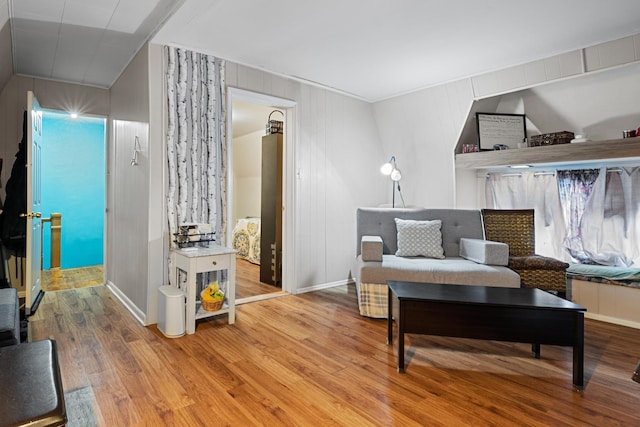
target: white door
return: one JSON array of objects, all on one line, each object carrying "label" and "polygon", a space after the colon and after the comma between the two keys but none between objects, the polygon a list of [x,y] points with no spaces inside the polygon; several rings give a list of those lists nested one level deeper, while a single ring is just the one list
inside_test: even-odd
[{"label": "white door", "polygon": [[26,286],[25,309],[25,315],[31,315],[36,310],[43,293],[41,289],[41,229],[42,225],[40,208],[41,202],[41,155],[42,133],[42,112],[39,104],[33,92],[29,91],[27,95],[27,155],[27,199],[26,203],[27,211],[23,214],[26,218],[26,265],[25,282]]}]

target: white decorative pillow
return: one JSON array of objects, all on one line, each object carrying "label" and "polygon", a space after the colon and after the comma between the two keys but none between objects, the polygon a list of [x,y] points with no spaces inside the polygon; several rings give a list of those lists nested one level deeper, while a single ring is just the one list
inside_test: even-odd
[{"label": "white decorative pillow", "polygon": [[444,251],[442,247],[441,220],[424,221],[406,220],[395,218],[397,233],[397,249],[396,256],[408,257],[413,256],[419,256],[444,259]]}]

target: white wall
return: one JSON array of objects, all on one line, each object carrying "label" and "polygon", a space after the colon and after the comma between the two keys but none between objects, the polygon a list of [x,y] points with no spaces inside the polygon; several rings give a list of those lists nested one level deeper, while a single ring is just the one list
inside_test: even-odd
[{"label": "white wall", "polygon": [[[107,265],[106,278],[109,285],[116,295],[142,323],[146,323],[151,304],[148,303],[149,275],[149,231],[150,153],[162,141],[151,141],[148,136],[149,116],[149,49],[146,45],[135,57],[110,89],[111,99],[110,125],[113,131],[110,138],[108,162],[107,239]],[[142,150],[138,157],[140,163],[136,166],[131,165],[135,136],[139,137]],[[156,183],[158,187],[162,188],[161,183]]]},{"label": "white wall", "polygon": [[254,217],[261,217],[261,161],[262,137],[264,134],[264,130],[260,130],[240,137],[233,137],[233,164],[232,168],[233,174],[233,208],[234,216],[232,219],[234,225],[239,218]]},{"label": "white wall", "polygon": [[[403,177],[400,183],[406,204],[431,208],[448,208],[455,207],[454,149],[471,104],[473,96],[470,80],[466,80],[426,89],[410,94],[375,103],[373,107],[378,131],[384,148],[384,157],[377,160],[381,164],[394,155]],[[377,183],[388,187],[387,203],[391,203],[391,187],[388,183],[388,178],[375,177]]]},{"label": "white wall", "polygon": [[2,22],[2,6],[0,1],[0,93],[13,73],[13,68],[11,40],[11,33],[9,21]]},{"label": "white wall", "polygon": [[158,45],[150,44],[148,59],[149,123],[149,148],[148,157],[149,165],[148,174],[149,182],[147,227],[148,231],[148,274],[146,324],[153,324],[157,322],[157,308],[158,288],[163,285],[168,284],[168,253],[169,241],[172,236],[168,236],[168,223],[166,212],[164,184],[167,161],[165,155],[166,150],[164,142],[165,128],[163,119],[165,110],[163,59],[163,48]]},{"label": "white wall", "polygon": [[[109,187],[107,231],[108,235],[106,268],[106,277],[108,286],[142,323],[145,323],[147,308],[147,285],[148,281],[147,266],[148,258],[146,216],[148,201],[145,193],[148,188],[148,123],[122,120],[112,120],[112,127],[109,163],[110,172],[108,177]],[[131,165],[132,154],[137,137],[142,152],[138,157],[138,166]]]},{"label": "white wall", "polygon": [[522,92],[526,115],[536,124],[542,133],[546,133],[567,130],[577,133],[584,131],[591,140],[622,139],[622,130],[640,128],[640,63],[628,66],[533,88]]},{"label": "white wall", "polygon": [[355,209],[360,206],[375,206],[385,202],[386,188],[378,169],[385,155],[377,133],[371,105],[327,90],[281,77],[233,63],[227,62],[226,79],[229,86],[296,101],[296,112],[295,147],[285,147],[285,151],[293,152],[295,165],[294,206],[285,206],[285,210],[293,209],[295,218],[295,264],[296,276],[292,291],[299,292],[317,286],[333,283],[342,283],[349,279],[355,257]]}]

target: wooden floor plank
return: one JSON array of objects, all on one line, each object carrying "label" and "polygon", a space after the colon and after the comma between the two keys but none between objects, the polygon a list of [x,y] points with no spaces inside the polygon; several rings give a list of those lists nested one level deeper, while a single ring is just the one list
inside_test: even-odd
[{"label": "wooden floor plank", "polygon": [[46,292],[71,289],[75,289],[81,287],[90,287],[104,284],[103,265],[75,268],[64,269],[56,268],[58,269],[43,270],[41,274],[42,290]]},{"label": "wooden floor plank", "polygon": [[260,266],[252,263],[244,259],[237,257],[236,260],[236,300],[246,298],[278,292],[282,291],[281,287],[276,286],[264,283],[260,281]]},{"label": "wooden floor plank", "polygon": [[589,320],[585,320],[585,360],[586,386],[584,395],[573,391],[571,348],[543,345],[541,359],[532,358],[528,344],[413,335],[406,336],[407,369],[405,374],[398,373],[396,347],[386,344],[386,321],[360,317],[353,286],[344,286],[295,296],[291,295],[238,306],[236,324],[228,325],[225,317],[199,321],[196,334],[174,339],[165,338],[155,326],[142,327],[104,285],[90,288],[47,292],[29,323],[31,341],[50,337],[57,340],[64,389],[90,386],[95,397],[94,413],[100,426],[333,425],[383,426],[392,425],[640,425],[640,384],[631,381],[631,375],[640,358],[640,330]]}]

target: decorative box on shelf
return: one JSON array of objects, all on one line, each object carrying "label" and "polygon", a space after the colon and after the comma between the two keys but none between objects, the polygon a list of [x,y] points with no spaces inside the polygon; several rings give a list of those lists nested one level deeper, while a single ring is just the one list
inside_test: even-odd
[{"label": "decorative box on shelf", "polygon": [[575,136],[573,132],[563,131],[560,132],[550,133],[538,135],[534,135],[529,138],[529,146],[532,147],[544,146],[562,144],[570,143]]}]

